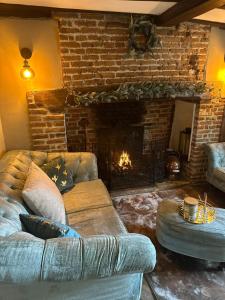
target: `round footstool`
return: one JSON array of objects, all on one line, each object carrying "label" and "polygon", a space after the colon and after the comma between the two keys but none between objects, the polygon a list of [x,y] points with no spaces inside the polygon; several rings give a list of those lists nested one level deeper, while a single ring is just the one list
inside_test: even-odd
[{"label": "round footstool", "polygon": [[160,203],[158,208],[156,222],[156,236],[160,244],[164,247],[172,251],[188,256],[211,261],[220,262],[225,262],[225,209],[216,208],[216,220],[209,224],[192,224],[187,222],[179,215],[178,210],[179,202],[172,200],[165,200]]}]

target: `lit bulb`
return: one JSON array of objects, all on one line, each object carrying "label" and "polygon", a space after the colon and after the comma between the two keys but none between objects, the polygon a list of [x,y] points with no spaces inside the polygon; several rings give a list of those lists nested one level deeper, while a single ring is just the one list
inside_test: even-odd
[{"label": "lit bulb", "polygon": [[29,65],[27,60],[25,60],[24,63],[24,65],[20,72],[21,77],[24,79],[28,80],[34,78],[35,74],[33,70]]}]

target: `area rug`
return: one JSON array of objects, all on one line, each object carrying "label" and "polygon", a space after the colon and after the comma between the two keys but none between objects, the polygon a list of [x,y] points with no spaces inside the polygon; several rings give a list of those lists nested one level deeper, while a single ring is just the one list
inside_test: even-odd
[{"label": "area rug", "polygon": [[145,278],[149,285],[154,295],[157,300],[225,300],[225,268],[224,264],[210,263],[174,253],[160,246],[157,241],[155,236],[156,214],[159,203],[164,199],[177,199],[178,202],[186,195],[186,191],[182,189],[174,189],[172,190],[163,191],[133,195],[126,195],[113,198],[113,202],[120,216],[127,228],[129,232],[141,233],[146,235],[151,238],[157,249],[157,264],[155,270],[151,273],[145,275]]}]

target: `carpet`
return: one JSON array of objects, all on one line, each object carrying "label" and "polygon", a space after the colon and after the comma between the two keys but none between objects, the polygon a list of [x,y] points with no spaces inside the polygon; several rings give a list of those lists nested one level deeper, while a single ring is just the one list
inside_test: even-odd
[{"label": "carpet", "polygon": [[155,270],[151,273],[145,275],[145,278],[149,285],[154,295],[157,300],[225,300],[225,264],[211,263],[204,261],[177,254],[166,249],[160,246],[157,241],[155,236],[156,214],[159,203],[164,199],[175,199],[180,200],[188,194],[183,188],[171,190],[131,195],[126,195],[117,197],[113,197],[113,203],[129,232],[134,232],[144,234],[151,238],[157,249],[157,264]]}]

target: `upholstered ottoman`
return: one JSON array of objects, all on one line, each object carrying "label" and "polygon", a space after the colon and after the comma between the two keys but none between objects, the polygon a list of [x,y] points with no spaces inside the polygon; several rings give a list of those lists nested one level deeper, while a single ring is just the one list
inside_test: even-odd
[{"label": "upholstered ottoman", "polygon": [[187,222],[179,215],[178,210],[179,202],[172,200],[165,200],[160,203],[157,211],[156,232],[157,239],[162,246],[172,251],[188,256],[211,261],[220,262],[225,262],[225,210],[220,208],[216,208],[216,219],[213,223],[207,224],[192,224]]}]

